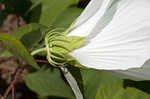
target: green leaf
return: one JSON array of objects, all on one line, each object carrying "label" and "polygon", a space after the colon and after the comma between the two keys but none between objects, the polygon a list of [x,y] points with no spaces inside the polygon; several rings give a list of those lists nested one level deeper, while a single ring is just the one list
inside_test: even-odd
[{"label": "green leaf", "polygon": [[[120,89],[116,95],[114,95],[112,99],[150,99],[150,95],[139,90],[135,88],[131,88],[129,87],[125,89],[121,88]],[[98,97],[97,99],[99,99]]]},{"label": "green leaf", "polygon": [[0,51],[0,56],[9,57],[13,55],[8,51],[4,49],[5,50]]},{"label": "green leaf", "polygon": [[100,71],[96,70],[88,69],[84,69],[86,70],[81,70],[82,79],[84,88],[84,93],[85,99],[150,99],[150,95],[144,92],[143,91],[133,87],[127,86],[128,87],[124,87],[125,85],[124,80],[111,75],[105,72]]},{"label": "green leaf", "polygon": [[[122,81],[119,79],[114,78],[116,77],[112,77],[112,76],[99,71],[88,69],[84,69],[86,70],[82,70],[81,72],[83,83],[84,89],[84,93],[85,99],[96,99],[97,94],[99,90],[99,87],[103,87],[103,83],[104,84],[112,85],[112,83],[116,83],[116,85],[120,86]],[[111,88],[107,89],[107,86],[106,88],[105,86],[106,90],[111,90],[110,92],[112,92],[112,91]],[[110,98],[105,98],[108,99],[112,99]],[[113,86],[112,87],[113,89]],[[117,90],[117,87],[116,88]]]},{"label": "green leaf", "polygon": [[57,16],[61,14],[64,10],[68,8],[70,5],[77,4],[78,1],[76,0],[42,0],[41,4],[42,6],[41,11],[41,15],[39,21],[39,23],[47,26],[51,25],[56,19]]},{"label": "green leaf", "polygon": [[32,4],[28,11],[26,13],[30,12],[32,10],[39,5],[42,1],[43,0],[31,0]]},{"label": "green leaf", "polygon": [[28,24],[23,26],[19,28],[14,32],[13,33],[17,38],[18,39],[25,45],[25,47],[29,49],[30,51],[36,44],[37,46],[38,42],[42,40],[42,37],[43,39],[45,35],[44,31],[48,28],[44,26],[39,24],[33,23],[30,24]]},{"label": "green leaf", "polygon": [[79,8],[76,7],[78,6],[73,6],[69,7],[58,16],[53,24],[55,27],[60,28],[58,27],[67,29],[72,23],[72,22],[76,20],[77,18],[81,13],[83,9]]},{"label": "green leaf", "polygon": [[69,88],[69,86],[62,78],[62,74],[61,76],[60,70],[59,70],[56,68],[51,68],[49,69],[41,69],[40,71],[26,75],[25,80],[26,83],[29,88],[33,91],[37,93],[41,96],[43,97],[46,96],[50,96],[65,97],[69,99],[74,99],[74,96],[72,92],[71,88]]},{"label": "green leaf", "polygon": [[9,34],[5,34],[1,33],[0,36],[0,41],[5,49],[9,50],[10,52],[21,60],[38,69],[39,69],[38,65],[37,64],[34,60],[32,56],[31,56],[27,50],[22,44],[19,40],[15,39],[17,38],[15,37],[14,36]]}]

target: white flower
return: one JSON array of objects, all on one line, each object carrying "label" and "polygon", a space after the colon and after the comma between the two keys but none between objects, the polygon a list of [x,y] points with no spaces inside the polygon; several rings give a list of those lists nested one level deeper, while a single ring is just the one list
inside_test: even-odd
[{"label": "white flower", "polygon": [[72,30],[69,35],[82,36],[87,36],[88,38],[84,45],[80,48],[73,51],[70,54],[76,58],[81,64],[86,66],[90,68],[93,68],[103,70],[109,70],[116,73],[120,75],[126,75],[128,79],[139,80],[150,80],[150,64],[146,63],[147,64],[143,66],[144,63],[150,59],[150,0],[91,0],[91,1],[76,22],[72,28]]}]

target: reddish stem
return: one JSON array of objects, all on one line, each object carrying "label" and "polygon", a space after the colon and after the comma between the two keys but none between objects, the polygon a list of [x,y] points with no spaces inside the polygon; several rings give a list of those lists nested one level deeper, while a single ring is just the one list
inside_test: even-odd
[{"label": "reddish stem", "polygon": [[16,85],[17,80],[21,74],[25,69],[26,68],[22,68],[22,70],[20,72],[18,68],[17,68],[14,73],[15,77],[14,78],[10,84],[9,86],[4,93],[3,98],[3,99],[7,99],[6,98],[11,90],[13,90],[15,83]]},{"label": "reddish stem", "polygon": [[40,60],[36,59],[36,62],[40,63],[44,63],[48,64],[49,62],[46,60]]},{"label": "reddish stem", "polygon": [[15,89],[15,84],[12,89],[12,99],[15,99],[15,94],[16,96]]},{"label": "reddish stem", "polygon": [[[12,90],[12,99],[15,99],[15,85],[17,81],[17,80],[21,74],[23,71],[24,73],[25,67],[21,69],[21,70],[20,72],[18,68],[17,68],[14,73],[14,75],[15,75],[13,80],[12,81],[9,86],[4,93],[3,98],[3,99],[7,99],[6,98],[11,90]],[[36,62],[48,64],[50,63],[46,60],[41,60],[37,59]]]}]

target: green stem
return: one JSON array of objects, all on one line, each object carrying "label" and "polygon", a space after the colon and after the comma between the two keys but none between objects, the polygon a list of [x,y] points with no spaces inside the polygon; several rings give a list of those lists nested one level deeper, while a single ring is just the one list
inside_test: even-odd
[{"label": "green stem", "polygon": [[39,53],[47,51],[47,49],[45,48],[41,48],[36,50],[32,52],[31,53],[32,57],[33,56]]},{"label": "green stem", "polygon": [[60,68],[62,71],[64,75],[64,76],[68,82],[70,86],[72,88],[72,92],[73,91],[76,98],[77,99],[83,99],[83,96],[76,81],[75,79],[66,67],[60,67]]}]

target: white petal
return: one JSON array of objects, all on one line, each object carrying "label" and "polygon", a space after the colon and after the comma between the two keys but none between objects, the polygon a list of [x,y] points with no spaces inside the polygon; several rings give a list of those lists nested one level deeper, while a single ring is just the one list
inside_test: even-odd
[{"label": "white petal", "polygon": [[74,26],[75,27],[86,21],[96,13],[100,8],[104,0],[91,0],[87,6],[78,18],[77,21]]},{"label": "white petal", "polygon": [[72,52],[70,53],[79,60],[80,63],[86,66],[97,69],[114,70],[126,70],[132,68],[140,68],[150,57],[150,12],[149,14],[150,8],[150,0],[123,0],[117,4],[117,10],[111,21],[102,31],[95,27],[95,28],[90,34],[97,32],[95,37],[89,41],[90,43]]},{"label": "white petal", "polygon": [[146,80],[150,80],[150,60],[146,62],[142,67],[143,68],[135,69],[131,69],[124,71],[108,71],[111,73],[117,76],[125,79],[129,79],[137,81]]},{"label": "white petal", "polygon": [[68,34],[70,35],[83,36],[87,36],[95,26],[99,19],[100,20],[103,16],[104,14],[111,4],[112,2],[112,0],[91,0],[91,1],[81,15],[77,20],[73,27],[72,28],[73,30]]}]

